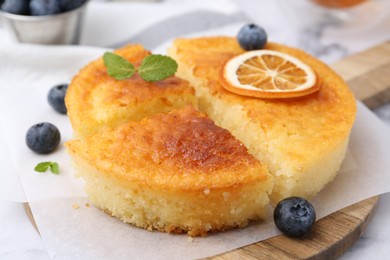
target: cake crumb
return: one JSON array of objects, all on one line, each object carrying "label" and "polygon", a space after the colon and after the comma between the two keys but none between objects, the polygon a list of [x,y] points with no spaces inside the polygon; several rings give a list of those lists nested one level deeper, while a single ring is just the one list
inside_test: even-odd
[{"label": "cake crumb", "polygon": [[192,236],[189,236],[187,240],[189,243],[193,243],[194,239]]},{"label": "cake crumb", "polygon": [[75,209],[79,209],[81,207],[77,204],[73,204],[72,207]]},{"label": "cake crumb", "polygon": [[151,232],[153,231],[153,226],[149,225],[146,229]]},{"label": "cake crumb", "polygon": [[85,204],[86,207],[90,207],[90,204],[88,203]]}]

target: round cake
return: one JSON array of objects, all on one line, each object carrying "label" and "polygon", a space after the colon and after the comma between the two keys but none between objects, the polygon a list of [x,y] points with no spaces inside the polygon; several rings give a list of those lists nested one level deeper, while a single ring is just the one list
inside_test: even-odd
[{"label": "round cake", "polygon": [[[136,73],[131,79],[117,80],[108,75],[102,59],[90,63],[73,79],[66,96],[66,104],[76,139],[66,143],[67,150],[75,163],[78,174],[85,179],[87,192],[94,205],[127,222],[143,228],[179,233],[186,232],[190,235],[203,235],[209,232],[244,226],[251,220],[263,218],[270,202],[275,203],[286,197],[295,196],[311,198],[335,177],[345,155],[356,111],[355,100],[344,81],[326,65],[300,50],[269,42],[265,48],[290,55],[310,66],[316,75],[319,91],[305,96],[285,99],[264,99],[240,96],[225,90],[221,84],[221,70],[228,60],[245,52],[238,44],[235,38],[224,37],[177,39],[168,53],[179,63],[177,75],[154,83],[143,81]],[[138,66],[143,58],[151,53],[138,45],[129,45],[115,52]]]}]

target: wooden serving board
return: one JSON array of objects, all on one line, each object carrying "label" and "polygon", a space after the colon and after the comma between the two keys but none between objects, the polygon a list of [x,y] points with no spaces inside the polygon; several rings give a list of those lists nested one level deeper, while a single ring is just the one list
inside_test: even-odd
[{"label": "wooden serving board", "polygon": [[[210,258],[216,260],[231,259],[334,259],[342,254],[356,242],[362,235],[370,219],[374,212],[380,196],[375,196],[340,210],[316,222],[311,232],[303,238],[294,239],[281,235],[265,240]],[[380,105],[390,101],[390,41],[358,54],[351,56],[332,65],[333,68],[346,80],[356,97],[372,109]]]}]

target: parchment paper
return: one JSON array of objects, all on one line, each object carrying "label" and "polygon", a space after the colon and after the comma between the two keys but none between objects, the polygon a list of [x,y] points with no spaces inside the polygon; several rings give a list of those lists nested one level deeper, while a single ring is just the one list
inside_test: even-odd
[{"label": "parchment paper", "polygon": [[[71,130],[66,116],[57,114],[47,105],[46,96],[51,86],[68,81],[77,70],[90,60],[102,54],[104,50],[100,49],[67,47],[37,47],[28,46],[18,50],[18,55],[3,53],[0,49],[0,56],[4,57],[0,62],[0,84],[2,91],[0,98],[0,113],[2,134],[12,159],[12,163],[18,173],[42,237],[51,256],[60,259],[186,259],[206,257],[220,253],[273,236],[279,233],[275,228],[271,216],[267,221],[253,224],[246,228],[209,235],[205,238],[196,238],[191,242],[186,235],[173,235],[157,232],[151,232],[128,225],[91,206],[87,206],[88,200],[82,188],[82,181],[73,177],[73,171],[63,147],[51,155],[43,156],[37,155],[28,150],[24,143],[25,133],[32,124],[44,121],[52,122],[59,127],[64,141],[71,138]],[[336,179],[325,188],[313,201],[319,219],[339,209],[372,196],[390,191],[390,140],[389,129],[366,108],[359,102],[357,119],[352,132],[347,157]],[[37,163],[46,160],[59,162],[61,174],[57,176],[49,173],[39,174],[32,170]]]}]

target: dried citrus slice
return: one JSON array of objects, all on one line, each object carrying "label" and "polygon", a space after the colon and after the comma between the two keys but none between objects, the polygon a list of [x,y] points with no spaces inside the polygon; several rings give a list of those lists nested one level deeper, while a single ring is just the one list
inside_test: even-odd
[{"label": "dried citrus slice", "polygon": [[300,60],[287,54],[281,52],[269,50],[257,50],[243,53],[227,61],[222,71],[221,82],[224,88],[236,94],[247,96],[262,98],[284,98],[297,97],[309,94],[319,90],[319,84],[316,84],[316,76],[314,72],[310,67]]}]

